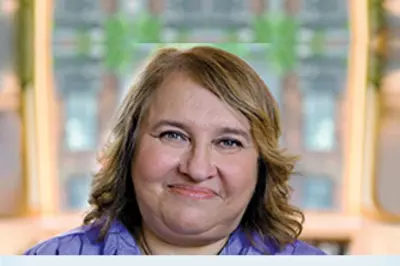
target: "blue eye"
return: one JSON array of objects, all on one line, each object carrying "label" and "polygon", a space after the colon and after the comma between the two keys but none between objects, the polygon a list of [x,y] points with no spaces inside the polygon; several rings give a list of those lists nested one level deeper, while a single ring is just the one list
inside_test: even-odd
[{"label": "blue eye", "polygon": [[240,141],[233,139],[221,139],[223,140],[219,140],[218,144],[223,147],[226,148],[238,148],[243,147],[243,145]]},{"label": "blue eye", "polygon": [[182,133],[173,131],[164,131],[166,132],[162,132],[159,136],[160,139],[171,141],[185,141],[187,139]]}]

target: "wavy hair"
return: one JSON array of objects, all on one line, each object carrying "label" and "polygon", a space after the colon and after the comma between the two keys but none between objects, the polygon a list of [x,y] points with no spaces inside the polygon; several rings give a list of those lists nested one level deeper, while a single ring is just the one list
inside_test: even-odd
[{"label": "wavy hair", "polygon": [[[141,215],[137,203],[131,176],[131,166],[136,144],[136,138],[142,117],[146,114],[147,108],[154,92],[167,77],[178,72],[186,74],[195,82],[208,89],[234,109],[242,113],[250,122],[253,137],[259,150],[259,167],[257,184],[253,195],[248,205],[240,224],[241,228],[252,238],[256,232],[262,237],[271,241],[280,249],[296,240],[301,233],[304,216],[302,212],[289,203],[291,189],[288,183],[289,177],[293,174],[296,157],[287,155],[279,147],[279,139],[281,132],[279,112],[277,104],[266,85],[256,72],[242,59],[232,54],[220,49],[208,46],[198,46],[184,50],[173,48],[164,48],[157,51],[149,61],[128,93],[118,111],[115,124],[112,130],[109,140],[100,158],[102,168],[94,177],[89,200],[90,208],[84,219],[84,224],[100,222],[100,229],[99,240],[104,238],[112,222],[118,218],[136,238],[141,226]],[[255,243],[256,239],[251,238],[251,243]]]}]

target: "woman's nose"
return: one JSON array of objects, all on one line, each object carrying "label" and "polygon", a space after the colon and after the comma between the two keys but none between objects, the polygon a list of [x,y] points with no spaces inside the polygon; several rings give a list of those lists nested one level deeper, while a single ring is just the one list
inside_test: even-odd
[{"label": "woman's nose", "polygon": [[182,159],[179,167],[179,171],[187,176],[196,182],[201,182],[214,177],[217,175],[217,169],[215,165],[212,160],[212,151],[210,147],[205,145],[200,147],[201,146],[194,147],[188,151]]}]

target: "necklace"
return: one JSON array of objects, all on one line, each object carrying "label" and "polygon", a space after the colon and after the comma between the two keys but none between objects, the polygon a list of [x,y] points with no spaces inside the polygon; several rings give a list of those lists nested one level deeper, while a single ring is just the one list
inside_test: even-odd
[{"label": "necklace", "polygon": [[146,255],[153,255],[153,253],[150,248],[148,244],[143,231],[141,231],[142,247],[145,254]]},{"label": "necklace", "polygon": [[[147,242],[146,238],[143,232],[143,231],[141,232],[142,248],[145,255],[154,255],[150,247]],[[228,239],[221,248],[216,254],[216,255],[220,255],[226,246],[228,242]]]}]

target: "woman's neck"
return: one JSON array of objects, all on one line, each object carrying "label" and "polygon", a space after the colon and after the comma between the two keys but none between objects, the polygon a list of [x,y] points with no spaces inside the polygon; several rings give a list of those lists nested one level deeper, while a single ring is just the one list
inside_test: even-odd
[{"label": "woman's neck", "polygon": [[166,242],[161,239],[149,230],[144,227],[141,236],[140,242],[142,252],[147,255],[217,255],[224,247],[227,242],[229,237],[219,240],[209,244],[197,246],[187,246],[189,247],[174,245]]}]

